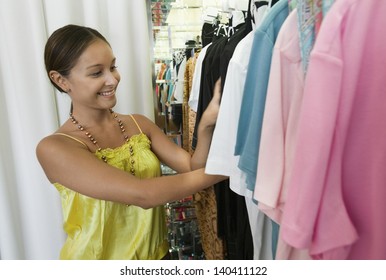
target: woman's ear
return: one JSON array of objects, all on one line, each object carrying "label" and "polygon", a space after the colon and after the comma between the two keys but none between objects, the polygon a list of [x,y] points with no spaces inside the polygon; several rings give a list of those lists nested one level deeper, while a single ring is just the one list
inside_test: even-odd
[{"label": "woman's ear", "polygon": [[59,72],[55,71],[50,71],[49,74],[49,76],[52,82],[62,89],[65,92],[69,92],[70,89],[68,88],[67,79],[60,74]]}]

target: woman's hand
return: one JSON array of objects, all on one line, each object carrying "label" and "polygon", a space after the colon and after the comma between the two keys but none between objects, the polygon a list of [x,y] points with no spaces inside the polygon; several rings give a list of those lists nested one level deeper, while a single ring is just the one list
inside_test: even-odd
[{"label": "woman's hand", "polygon": [[197,133],[198,139],[196,148],[191,160],[191,166],[193,170],[200,168],[205,167],[213,134],[219,111],[220,106],[221,92],[221,78],[215,83],[214,90],[212,99],[208,105],[202,116],[199,124]]},{"label": "woman's hand", "polygon": [[214,128],[215,124],[216,124],[217,118],[219,112],[221,96],[221,78],[219,78],[216,82],[214,87],[212,100],[211,100],[203,114],[200,122],[203,127],[212,128]]}]

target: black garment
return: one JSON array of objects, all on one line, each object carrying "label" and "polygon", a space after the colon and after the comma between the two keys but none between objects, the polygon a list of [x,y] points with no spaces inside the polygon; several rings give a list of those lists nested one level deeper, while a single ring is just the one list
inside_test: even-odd
[{"label": "black garment", "polygon": [[197,129],[202,115],[211,100],[213,95],[213,91],[215,83],[220,77],[220,56],[228,40],[227,36],[219,38],[210,45],[207,50],[202,64],[200,86],[198,104],[197,109],[195,126],[193,135],[192,144],[193,149],[195,149],[197,142]]},{"label": "black garment", "polygon": [[[232,191],[229,187],[229,180],[224,181],[214,185],[216,198],[218,221],[217,219],[218,229],[218,236],[224,240],[226,245],[226,259],[253,259],[253,242],[248,215],[245,203],[245,197],[240,196]],[[210,102],[213,95],[213,89],[215,83],[221,75],[221,59],[223,59],[223,67],[227,67],[237,41],[241,41],[241,31],[236,38],[221,37],[216,39],[208,48],[202,64],[200,88],[199,98],[197,110],[195,127],[193,137],[192,145],[195,149],[197,142],[197,131],[198,125],[204,111]],[[223,55],[228,43],[230,43],[228,53],[229,59],[224,60]]]},{"label": "black garment", "polygon": [[[217,204],[218,218],[219,219],[218,223],[222,228],[217,229],[224,235],[227,251],[227,258],[231,260],[236,259],[253,259],[253,240],[249,220],[249,216],[247,210],[244,196],[241,196],[232,191],[229,187],[229,179],[214,186]],[[228,67],[229,63],[238,44],[248,33],[252,31],[252,24],[248,17],[246,22],[235,27],[235,32],[228,40],[220,56],[220,64],[221,88],[224,88]]]},{"label": "black garment", "polygon": [[225,247],[226,259],[233,260],[253,260],[254,248],[252,234],[249,221],[249,218],[246,206],[245,197],[237,194],[229,188],[229,180],[224,181],[214,185],[216,200],[218,221],[217,219],[219,237],[223,239],[225,243]]},{"label": "black garment", "polygon": [[236,30],[233,36],[230,37],[220,57],[220,69],[221,83],[221,87],[223,90],[226,77],[227,71],[229,63],[233,55],[235,49],[237,45],[248,33],[252,31],[252,26],[250,20],[249,22],[241,24],[235,28]]},{"label": "black garment", "polygon": [[[269,1],[268,0],[264,0],[262,1],[255,1],[254,3],[256,8],[258,9],[263,6],[267,5]],[[276,4],[279,0],[272,0],[271,4],[272,6]]]},{"label": "black garment", "polygon": [[204,47],[212,42],[212,40],[216,26],[217,25],[205,22],[202,27],[201,35],[202,47]]},{"label": "black garment", "polygon": [[185,53],[186,61],[188,61],[190,57],[192,57],[194,54],[196,47],[197,49],[196,43],[197,45],[196,41],[192,40],[189,40],[185,42]]},{"label": "black garment", "polygon": [[[253,240],[249,220],[249,216],[247,210],[244,196],[241,196],[232,191],[229,187],[229,180],[226,181],[214,186],[217,202],[219,219],[225,219],[218,224],[223,224],[224,233],[227,250],[227,258],[232,260],[235,259],[253,259]],[[242,24],[236,27],[235,32],[229,39],[220,56],[220,66],[221,88],[224,88],[228,66],[235,49],[240,41],[252,30],[252,26],[249,21],[248,24]]]}]

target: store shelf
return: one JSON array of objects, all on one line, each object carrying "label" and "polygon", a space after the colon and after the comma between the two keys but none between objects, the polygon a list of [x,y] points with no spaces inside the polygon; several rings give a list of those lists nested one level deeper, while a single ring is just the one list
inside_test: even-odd
[{"label": "store shelf", "polygon": [[[166,217],[166,221],[168,228],[168,238],[170,249],[171,258],[181,260],[191,260],[204,259],[204,254],[201,243],[201,239],[198,227],[193,198],[188,196],[187,198],[169,203],[165,204]],[[162,167],[163,176],[169,176],[175,174],[175,171],[164,165]]]}]

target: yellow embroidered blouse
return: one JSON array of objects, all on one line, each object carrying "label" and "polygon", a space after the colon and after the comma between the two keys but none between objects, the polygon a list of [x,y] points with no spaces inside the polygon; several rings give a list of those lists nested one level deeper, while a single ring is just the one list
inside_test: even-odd
[{"label": "yellow embroidered blouse", "polygon": [[[64,220],[64,229],[67,234],[67,238],[60,254],[60,259],[85,259],[92,260],[96,259],[147,260],[154,260],[163,258],[168,251],[167,231],[164,207],[161,206],[147,210],[132,205],[128,206],[114,202],[95,199],[73,191],[56,182],[55,186],[60,193]],[[150,148],[151,142],[137,124],[141,133],[131,137],[128,142],[115,149],[104,149],[94,153],[99,158],[106,156],[108,164],[129,172],[133,169],[136,177],[143,178],[157,177],[161,175],[160,162]],[[81,141],[68,135],[62,134],[82,143],[86,145]]]}]

